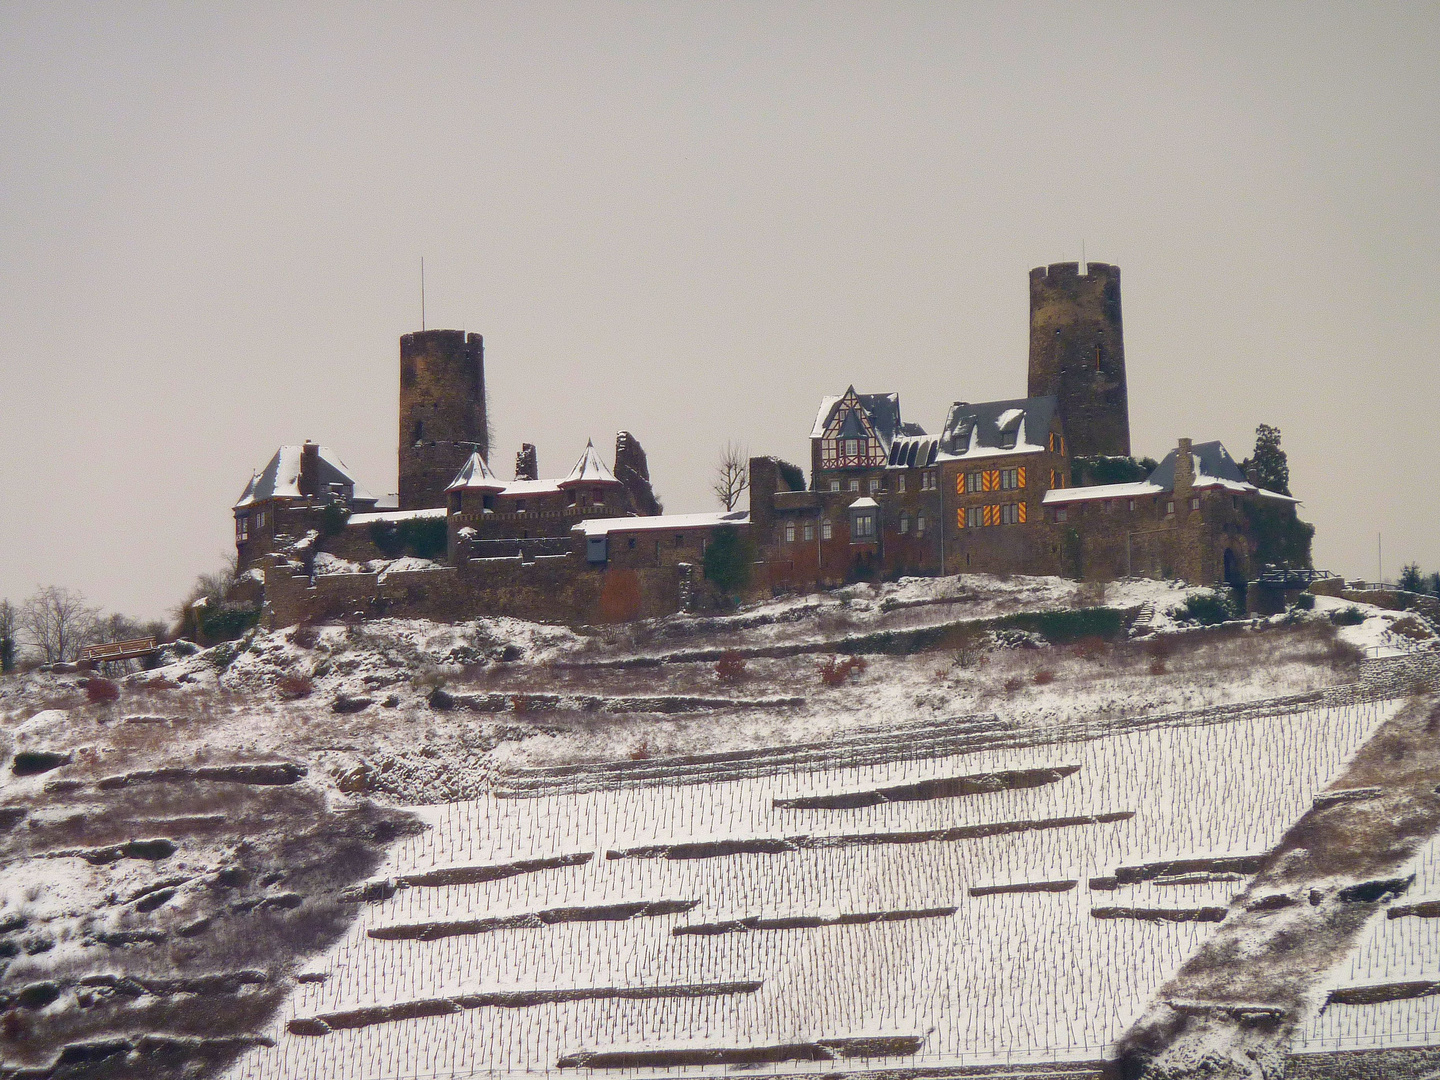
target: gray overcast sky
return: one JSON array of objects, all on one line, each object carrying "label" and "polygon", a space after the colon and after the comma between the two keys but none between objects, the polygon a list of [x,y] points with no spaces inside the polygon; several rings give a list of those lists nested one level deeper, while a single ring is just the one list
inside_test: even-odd
[{"label": "gray overcast sky", "polygon": [[0,591],[19,601],[39,583],[71,584],[108,609],[159,616],[232,544],[231,502],[278,444],[312,438],[331,445],[377,493],[394,490],[398,337],[419,325],[418,260],[427,262],[428,324],[483,332],[500,475],[522,440],[538,443],[542,474],[567,470],[590,437],[608,450],[621,427],[640,437],[668,510],[704,510],[717,448],[728,439],[808,465],[806,434],[822,393],[899,390],[905,417],[937,430],[948,402],[1024,395],[1030,267],[1085,254],[1121,266],[1134,448],[1158,457],[1180,436],[1221,439],[1242,458],[1260,421],[1279,425],[1321,566],[1373,576],[1379,530],[1390,575],[1404,558],[1440,569],[1440,374],[1440,5],[1173,5],[749,4],[143,5],[10,3],[0,7]]}]

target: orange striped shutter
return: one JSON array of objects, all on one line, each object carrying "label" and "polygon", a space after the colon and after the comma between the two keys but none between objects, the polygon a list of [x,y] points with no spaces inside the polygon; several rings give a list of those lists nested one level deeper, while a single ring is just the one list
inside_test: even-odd
[{"label": "orange striped shutter", "polygon": [[957,512],[957,527],[962,529],[966,527],[966,511],[964,508],[960,508]]},{"label": "orange striped shutter", "polygon": [[999,489],[999,471],[989,470],[983,473],[982,484],[982,490],[986,492],[995,491]]},{"label": "orange striped shutter", "polygon": [[1018,523],[1026,523],[1027,517],[1027,504],[1023,501],[1018,504]]},{"label": "orange striped shutter", "polygon": [[[985,526],[992,526],[998,524],[998,506],[988,505],[983,508],[983,522]],[[987,473],[987,479],[990,474]]]},{"label": "orange striped shutter", "polygon": [[1026,485],[1026,470],[1023,466],[1018,468],[1017,472],[1018,476],[1018,488],[1024,489]]}]

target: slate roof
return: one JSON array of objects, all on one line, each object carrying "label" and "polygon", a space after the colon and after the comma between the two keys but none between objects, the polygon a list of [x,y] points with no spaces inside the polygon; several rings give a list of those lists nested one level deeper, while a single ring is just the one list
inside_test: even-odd
[{"label": "slate roof", "polygon": [[922,468],[934,464],[938,456],[941,441],[938,436],[921,435],[917,436],[905,435],[896,438],[891,445],[888,463],[888,467],[901,468]]},{"label": "slate roof", "polygon": [[620,483],[609,468],[603,463],[590,440],[581,457],[566,478],[559,482],[559,486],[563,488],[571,485],[583,483]]},{"label": "slate roof", "polygon": [[[925,434],[921,425],[901,422],[899,393],[858,394],[851,385],[844,395],[823,397],[812,430],[810,438],[822,438],[845,397],[854,396],[865,413],[888,454],[896,436],[920,436]],[[840,438],[863,437],[866,433],[852,411],[847,417],[839,434]]]},{"label": "slate roof", "polygon": [[506,488],[506,483],[499,480],[491,470],[483,457],[477,452],[472,454],[451,483],[447,487],[446,491],[463,490],[479,490],[500,492]]},{"label": "slate roof", "polygon": [[[258,502],[274,498],[302,498],[300,486],[302,445],[285,445],[278,448],[264,468],[254,474],[232,509],[238,510]],[[340,484],[347,488],[352,502],[377,502],[376,498],[365,489],[331,448],[321,445],[318,449],[320,490],[325,491],[332,484]]]},{"label": "slate roof", "polygon": [[1057,398],[1053,396],[976,403],[956,402],[950,408],[940,440],[941,451],[961,458],[977,451],[1020,453],[1046,450],[1051,423],[1057,408]]},{"label": "slate roof", "polygon": [[[1220,487],[1227,490],[1295,504],[1299,503],[1298,499],[1256,487],[1248,481],[1239,466],[1219,441],[1191,444],[1195,488]],[[1170,451],[1144,482],[1057,489],[1047,492],[1043,500],[1045,505],[1164,494],[1173,491],[1178,447]]]}]

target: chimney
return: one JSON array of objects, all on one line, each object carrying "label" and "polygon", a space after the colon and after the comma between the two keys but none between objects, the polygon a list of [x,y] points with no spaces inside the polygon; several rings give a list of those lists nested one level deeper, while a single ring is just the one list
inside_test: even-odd
[{"label": "chimney", "polygon": [[1182,502],[1188,507],[1195,476],[1191,447],[1193,442],[1188,438],[1179,438],[1174,477],[1173,494],[1178,505]]},{"label": "chimney", "polygon": [[299,487],[302,496],[313,497],[320,495],[319,484],[319,445],[307,439],[302,448]]}]

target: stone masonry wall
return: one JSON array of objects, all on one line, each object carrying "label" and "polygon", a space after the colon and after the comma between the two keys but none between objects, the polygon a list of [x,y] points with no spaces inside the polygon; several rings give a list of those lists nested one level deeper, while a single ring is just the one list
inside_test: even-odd
[{"label": "stone masonry wall", "polygon": [[402,510],[445,506],[445,488],[475,450],[489,457],[482,336],[453,330],[432,330],[404,335],[400,341],[399,448],[399,499]]}]

